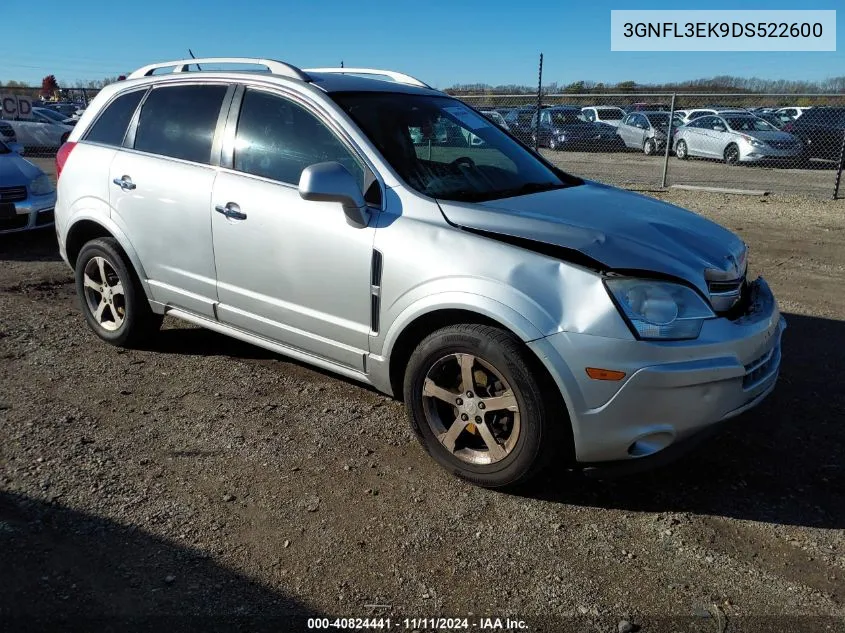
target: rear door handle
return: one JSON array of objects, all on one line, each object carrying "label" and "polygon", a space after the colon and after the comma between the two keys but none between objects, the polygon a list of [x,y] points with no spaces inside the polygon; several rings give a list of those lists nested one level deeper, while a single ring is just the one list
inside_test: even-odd
[{"label": "rear door handle", "polygon": [[247,219],[247,214],[240,211],[239,205],[233,202],[230,202],[225,205],[219,205],[215,206],[215,210],[230,219],[243,220]]},{"label": "rear door handle", "polygon": [[115,178],[113,181],[114,184],[118,186],[125,191],[132,190],[136,189],[136,185],[132,181],[130,177],[125,175],[120,178]]}]

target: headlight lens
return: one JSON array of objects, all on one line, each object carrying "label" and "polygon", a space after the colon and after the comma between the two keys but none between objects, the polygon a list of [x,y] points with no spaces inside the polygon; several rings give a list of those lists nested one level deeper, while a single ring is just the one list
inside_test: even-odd
[{"label": "headlight lens", "polygon": [[751,146],[756,147],[765,147],[766,145],[765,143],[754,138],[749,136],[743,136],[743,137]]},{"label": "headlight lens", "polygon": [[609,291],[617,301],[625,317],[641,338],[651,340],[674,339],[694,339],[699,336],[704,320],[715,317],[714,313],[705,300],[692,289],[681,284],[647,279],[618,278],[605,280]]},{"label": "headlight lens", "polygon": [[45,195],[53,192],[54,188],[52,183],[46,174],[42,174],[34,179],[30,184],[29,188],[33,195]]}]

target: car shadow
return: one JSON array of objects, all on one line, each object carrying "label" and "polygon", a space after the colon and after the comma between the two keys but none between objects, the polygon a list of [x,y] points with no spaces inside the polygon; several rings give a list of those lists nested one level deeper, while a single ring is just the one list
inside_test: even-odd
[{"label": "car shadow", "polygon": [[4,630],[119,631],[213,631],[222,630],[297,631],[306,629],[307,619],[320,614],[282,591],[267,586],[214,562],[207,552],[175,543],[126,524],[15,493],[0,492],[0,548],[3,552],[3,563],[0,567],[0,618]]},{"label": "car shadow", "polygon": [[61,261],[55,229],[51,226],[24,232],[4,234],[0,235],[0,261],[42,262]]},{"label": "car shadow", "polygon": [[642,474],[599,480],[577,473],[552,473],[520,494],[563,504],[652,512],[687,512],[704,515],[713,515],[778,524],[842,529],[845,523],[845,396],[839,373],[845,365],[845,322],[787,313],[788,328],[783,337],[783,358],[779,382],[773,393],[760,406],[728,422],[724,431],[670,465]]}]

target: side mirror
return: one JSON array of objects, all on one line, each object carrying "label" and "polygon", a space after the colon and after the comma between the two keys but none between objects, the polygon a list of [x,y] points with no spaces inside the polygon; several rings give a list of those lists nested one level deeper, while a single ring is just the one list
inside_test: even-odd
[{"label": "side mirror", "polygon": [[367,226],[369,219],[369,213],[358,183],[346,167],[337,162],[324,162],[308,166],[301,173],[298,190],[302,199],[310,201],[319,201],[338,202],[342,204],[348,223],[358,228]]}]

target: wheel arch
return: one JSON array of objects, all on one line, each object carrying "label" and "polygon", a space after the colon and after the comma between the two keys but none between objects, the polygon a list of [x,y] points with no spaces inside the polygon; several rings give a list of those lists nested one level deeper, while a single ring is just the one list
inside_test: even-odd
[{"label": "wheel arch", "polygon": [[138,256],[130,241],[117,225],[101,217],[94,218],[83,216],[74,220],[67,230],[65,240],[65,251],[68,263],[74,268],[79,254],[86,243],[98,238],[112,238],[116,240],[140,282],[148,299],[150,294],[146,279],[146,274]]}]

